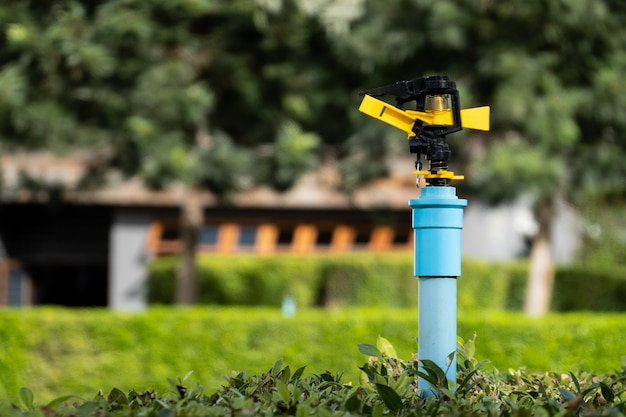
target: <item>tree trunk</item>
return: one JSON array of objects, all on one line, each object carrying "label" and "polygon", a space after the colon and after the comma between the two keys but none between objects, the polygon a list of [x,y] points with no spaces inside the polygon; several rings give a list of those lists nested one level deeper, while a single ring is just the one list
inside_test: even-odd
[{"label": "tree trunk", "polygon": [[203,208],[200,196],[197,190],[192,187],[188,187],[185,194],[185,199],[180,208],[180,223],[181,243],[182,243],[179,268],[176,283],[175,300],[176,304],[187,305],[194,304],[197,300],[197,277],[196,256],[198,240],[198,234],[203,224]]},{"label": "tree trunk", "polygon": [[539,317],[544,315],[549,312],[550,308],[554,281],[554,267],[551,244],[551,230],[554,204],[552,198],[548,197],[540,202],[537,207],[536,214],[536,218],[539,226],[538,231],[533,241],[530,253],[530,263],[526,294],[524,306],[524,312],[531,316]]},{"label": "tree trunk", "polygon": [[[187,185],[185,189],[184,200],[180,208],[180,236],[181,244],[180,261],[176,283],[175,296],[175,303],[183,305],[191,305],[196,303],[198,291],[196,257],[198,242],[198,234],[204,222],[204,218],[203,207],[200,192],[196,187]],[[206,149],[211,147],[212,139],[208,129],[208,123],[206,118],[201,118],[197,123],[194,140],[196,146],[200,149]]]}]

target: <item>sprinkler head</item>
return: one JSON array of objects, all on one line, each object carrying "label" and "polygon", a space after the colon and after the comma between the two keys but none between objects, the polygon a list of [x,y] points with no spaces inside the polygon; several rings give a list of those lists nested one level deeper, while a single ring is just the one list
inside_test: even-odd
[{"label": "sprinkler head", "polygon": [[[481,130],[489,130],[490,107],[486,106],[461,110],[459,95],[455,82],[442,75],[438,75],[406,81],[400,81],[394,84],[363,91],[359,93],[363,98],[359,110],[364,113],[406,132],[409,140],[409,152],[417,155],[416,167],[421,165],[422,155],[430,163],[427,171],[416,169],[415,174],[425,178],[429,186],[447,186],[452,179],[463,179],[463,175],[455,175],[453,171],[448,171],[448,162],[451,157],[451,152],[446,140],[446,136],[466,128]],[[396,107],[374,97],[392,95],[396,100]],[[402,104],[415,101],[415,110],[402,110]]]}]

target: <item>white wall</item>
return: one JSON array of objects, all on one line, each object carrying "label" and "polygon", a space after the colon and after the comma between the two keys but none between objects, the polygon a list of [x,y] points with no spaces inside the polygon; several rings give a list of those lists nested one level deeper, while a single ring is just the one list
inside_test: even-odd
[{"label": "white wall", "polygon": [[[514,203],[492,207],[476,201],[470,201],[465,211],[462,253],[464,257],[492,261],[508,261],[528,255],[528,244],[536,232],[537,228],[530,205],[523,198]],[[573,208],[561,200],[556,200],[552,236],[552,245],[554,260],[558,263],[566,263],[572,261],[580,247],[581,241],[582,221]]]},{"label": "white wall", "polygon": [[109,287],[108,299],[110,308],[116,310],[136,311],[144,309],[147,305],[147,269],[148,255],[146,245],[147,232],[151,221],[151,216],[146,213],[142,213],[126,209],[116,209],[113,216],[110,234]]}]

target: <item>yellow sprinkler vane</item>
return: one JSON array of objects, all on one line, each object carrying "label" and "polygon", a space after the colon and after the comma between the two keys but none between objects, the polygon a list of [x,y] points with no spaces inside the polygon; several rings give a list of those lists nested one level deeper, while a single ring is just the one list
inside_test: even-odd
[{"label": "yellow sprinkler vane", "polygon": [[[488,131],[490,127],[490,108],[486,106],[460,110],[459,94],[454,81],[449,80],[447,76],[431,76],[408,81],[401,81],[394,84],[360,92],[363,97],[359,110],[367,115],[382,121],[407,133],[408,135],[410,152],[417,154],[415,174],[419,177],[423,176],[429,185],[438,186],[447,186],[451,180],[460,180],[464,178],[447,169],[451,154],[449,147],[446,141],[446,135],[467,128]],[[397,107],[376,98],[385,95],[395,96]],[[416,110],[403,110],[400,106],[409,101],[416,101]],[[422,154],[429,162],[429,170],[422,170]]]}]

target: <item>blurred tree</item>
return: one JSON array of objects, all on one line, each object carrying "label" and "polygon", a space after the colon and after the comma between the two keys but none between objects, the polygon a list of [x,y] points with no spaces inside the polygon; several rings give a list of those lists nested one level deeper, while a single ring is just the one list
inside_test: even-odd
[{"label": "blurred tree", "polygon": [[513,198],[521,194],[530,195],[534,201],[538,230],[531,247],[531,264],[524,310],[531,315],[543,315],[549,310],[554,276],[550,240],[555,198],[563,198],[578,204],[591,195],[625,187],[626,170],[619,160],[626,153],[626,136],[617,134],[626,127],[626,119],[623,115],[626,84],[623,76],[626,59],[626,33],[621,22],[626,16],[626,6],[621,2],[607,0],[603,1],[564,1],[541,4],[516,1],[488,3],[473,12],[478,28],[472,43],[479,45],[487,45],[476,64],[476,86],[490,92],[489,100],[495,110],[493,124],[500,137],[475,163],[475,172],[470,176],[485,196],[495,201]]}]

